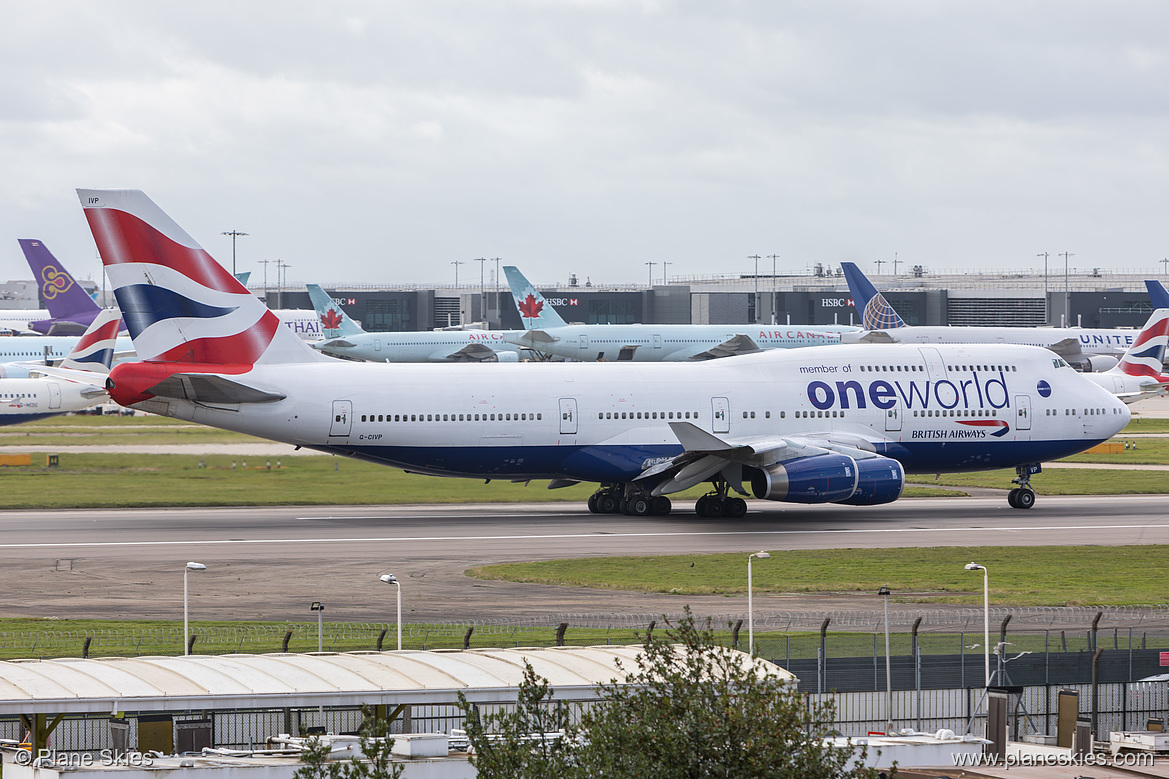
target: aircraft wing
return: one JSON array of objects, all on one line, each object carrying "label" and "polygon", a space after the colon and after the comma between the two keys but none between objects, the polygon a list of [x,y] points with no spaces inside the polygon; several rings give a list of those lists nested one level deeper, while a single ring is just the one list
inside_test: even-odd
[{"label": "aircraft wing", "polygon": [[494,350],[480,343],[471,343],[458,350],[446,356],[446,360],[452,362],[479,362],[498,359],[498,353]]},{"label": "aircraft wing", "polygon": [[750,336],[743,334],[738,334],[720,344],[690,357],[693,360],[707,360],[762,351]]},{"label": "aircraft wing", "polygon": [[1052,344],[1047,345],[1047,348],[1065,359],[1082,355],[1082,348],[1079,339],[1069,337]]},{"label": "aircraft wing", "polygon": [[537,329],[533,329],[525,332],[522,336],[506,338],[508,341],[516,345],[537,350],[562,340],[561,339],[545,330]]},{"label": "aircraft wing", "polygon": [[889,344],[898,342],[888,331],[882,330],[869,330],[865,334],[850,342],[857,343],[866,343]]},{"label": "aircraft wing", "polygon": [[759,437],[735,439],[723,438],[707,432],[688,422],[670,422],[671,429],[685,450],[681,455],[646,468],[635,480],[655,483],[651,491],[654,496],[683,491],[720,473],[739,494],[747,494],[742,486],[743,466],[762,467],[781,462],[833,452],[845,454],[858,460],[878,457],[871,442],[849,434],[827,433],[801,436]]},{"label": "aircraft wing", "polygon": [[29,375],[48,377],[80,384],[92,384],[101,391],[97,394],[105,393],[104,387],[106,379],[106,374],[93,371],[80,370],[36,364],[29,367]]},{"label": "aircraft wing", "polygon": [[243,383],[237,380],[214,374],[178,373],[170,376],[146,390],[152,395],[205,403],[268,403],[285,399],[287,395],[262,390]]}]

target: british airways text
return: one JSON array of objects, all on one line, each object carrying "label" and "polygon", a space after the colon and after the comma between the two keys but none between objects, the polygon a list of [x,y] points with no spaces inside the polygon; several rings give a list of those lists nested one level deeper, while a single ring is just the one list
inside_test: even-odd
[{"label": "british airways text", "polygon": [[1009,396],[1003,371],[996,374],[980,374],[975,372],[970,379],[951,380],[875,380],[865,385],[856,380],[838,381],[833,383],[814,381],[807,384],[807,397],[814,407],[823,411],[834,407],[864,409],[870,404],[879,409],[886,410],[894,407],[899,399],[907,409],[927,409],[931,407],[946,409],[952,409],[960,405],[967,407],[1000,409],[1009,407]]}]

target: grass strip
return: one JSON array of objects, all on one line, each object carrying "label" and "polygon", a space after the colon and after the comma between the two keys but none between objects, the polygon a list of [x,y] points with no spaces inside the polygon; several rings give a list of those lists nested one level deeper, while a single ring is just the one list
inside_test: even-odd
[{"label": "grass strip", "polygon": [[[805,593],[873,595],[883,584],[892,588],[894,601],[982,605],[982,575],[963,570],[972,559],[990,570],[991,602],[1019,606],[1149,605],[1164,602],[1169,583],[1169,571],[1163,564],[1169,546],[955,547],[770,551],[771,559],[754,561],[753,582],[755,594],[797,595]],[[481,566],[467,571],[470,576],[483,579],[671,594],[743,596],[746,584],[746,554],[719,554],[670,556],[582,558]],[[880,603],[874,594],[873,609]],[[768,608],[783,608],[773,602]]]}]

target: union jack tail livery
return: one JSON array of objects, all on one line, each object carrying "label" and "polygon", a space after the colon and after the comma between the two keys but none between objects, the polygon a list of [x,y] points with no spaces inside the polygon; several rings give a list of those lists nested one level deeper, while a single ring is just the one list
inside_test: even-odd
[{"label": "union jack tail livery", "polygon": [[93,322],[61,364],[62,368],[103,373],[108,373],[112,363],[121,320],[120,313],[114,309],[102,309]]},{"label": "union jack tail livery", "polygon": [[1169,346],[1169,309],[1159,307],[1150,317],[1132,345],[1119,362],[1117,370],[1129,376],[1159,378],[1169,382],[1169,377],[1164,376],[1164,360],[1167,346]]},{"label": "union jack tail livery", "polygon": [[142,192],[137,190],[77,190],[139,358],[149,362],[236,366],[236,370],[256,364],[317,361],[323,359],[280,323],[279,319]]},{"label": "union jack tail livery", "polygon": [[862,326],[867,330],[885,330],[906,327],[905,323],[892,307],[854,263],[842,261],[841,266],[850,289],[855,299],[855,304],[862,316]]}]

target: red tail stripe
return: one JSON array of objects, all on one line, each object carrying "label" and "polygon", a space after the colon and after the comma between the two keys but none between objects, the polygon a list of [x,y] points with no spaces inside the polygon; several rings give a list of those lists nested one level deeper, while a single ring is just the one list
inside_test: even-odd
[{"label": "red tail stripe", "polygon": [[252,365],[265,351],[281,324],[275,315],[268,310],[257,323],[246,331],[230,336],[195,339],[176,346],[162,354],[152,357],[150,361],[165,362],[183,362],[218,365],[231,363]]}]

